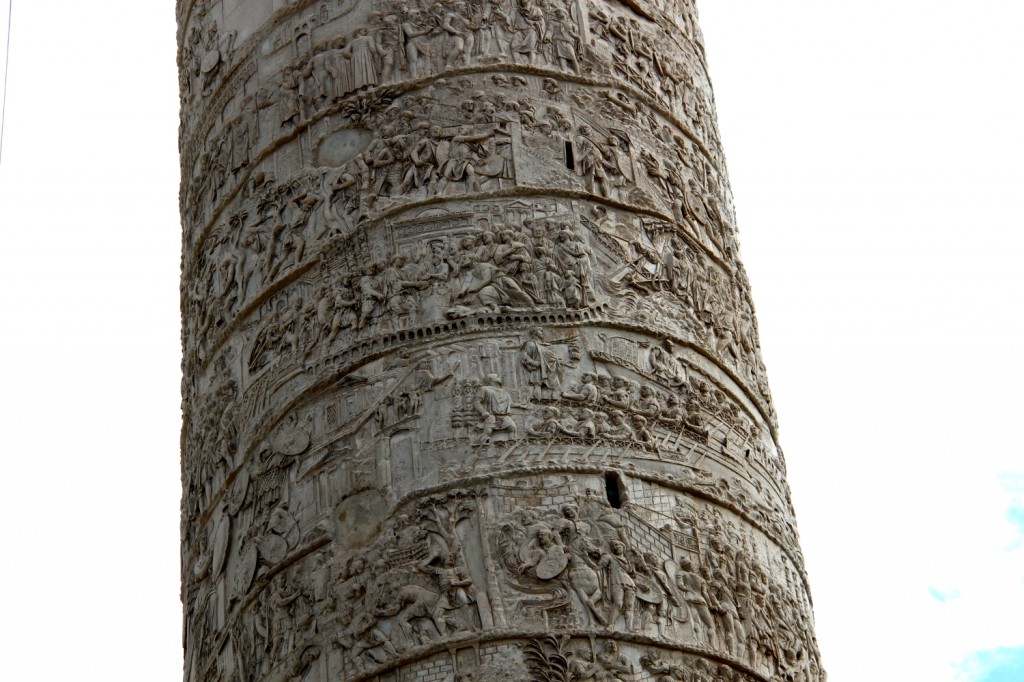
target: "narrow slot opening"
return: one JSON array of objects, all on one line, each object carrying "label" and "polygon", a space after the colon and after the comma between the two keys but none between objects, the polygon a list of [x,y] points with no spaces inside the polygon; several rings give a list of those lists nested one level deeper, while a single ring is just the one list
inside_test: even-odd
[{"label": "narrow slot opening", "polygon": [[564,141],[565,155],[565,161],[566,165],[569,170],[575,170],[575,164],[573,148],[571,141]]},{"label": "narrow slot opening", "polygon": [[622,509],[623,497],[622,483],[618,474],[614,472],[609,472],[605,474],[606,494],[608,501],[613,508],[618,509]]}]

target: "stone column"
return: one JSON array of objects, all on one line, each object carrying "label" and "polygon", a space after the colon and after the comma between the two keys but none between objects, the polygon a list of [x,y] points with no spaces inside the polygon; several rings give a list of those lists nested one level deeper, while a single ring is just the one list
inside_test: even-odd
[{"label": "stone column", "polygon": [[186,682],[373,682],[822,680],[807,586],[746,275],[738,257],[734,212],[693,0],[185,0],[178,7],[181,83],[184,398],[182,544]]}]

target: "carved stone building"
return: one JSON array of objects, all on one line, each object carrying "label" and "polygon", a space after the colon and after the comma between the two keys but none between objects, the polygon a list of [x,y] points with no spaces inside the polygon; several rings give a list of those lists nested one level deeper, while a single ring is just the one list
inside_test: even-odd
[{"label": "carved stone building", "polygon": [[823,681],[808,590],[746,274],[738,258],[734,212],[693,0],[179,0],[183,254],[184,401],[182,547],[186,682],[744,681]]}]

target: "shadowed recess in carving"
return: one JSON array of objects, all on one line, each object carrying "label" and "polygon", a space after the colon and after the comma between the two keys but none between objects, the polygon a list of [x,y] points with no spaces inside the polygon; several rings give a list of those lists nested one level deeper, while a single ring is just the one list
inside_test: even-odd
[{"label": "shadowed recess in carving", "polygon": [[621,509],[625,501],[625,489],[619,475],[614,472],[610,472],[605,475],[605,481],[606,495],[609,503],[614,509]]},{"label": "shadowed recess in carving", "polygon": [[346,682],[709,682],[822,681],[810,605],[746,276],[738,259],[734,218],[692,0],[491,0],[478,2],[414,0],[204,0],[182,29],[183,212],[186,248],[182,293],[186,424],[183,436],[183,599],[186,614],[185,680]]},{"label": "shadowed recess in carving", "polygon": [[317,149],[317,165],[324,167],[340,167],[352,160],[368,147],[374,137],[370,131],[362,129],[344,129],[329,135],[322,141]]}]

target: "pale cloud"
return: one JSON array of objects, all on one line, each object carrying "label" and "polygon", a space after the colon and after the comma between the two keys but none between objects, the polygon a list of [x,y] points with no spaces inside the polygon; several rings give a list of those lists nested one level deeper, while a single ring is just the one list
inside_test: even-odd
[{"label": "pale cloud", "polygon": [[[1014,662],[1024,644],[1024,455],[1019,436],[1024,364],[1016,361],[1024,342],[1024,278],[1020,216],[1024,215],[1024,94],[1011,85],[1024,69],[1020,40],[1024,3],[980,0],[969,5],[921,0],[826,3],[810,1],[699,0],[747,266],[755,291],[762,342],[780,419],[817,617],[817,632],[830,682],[1003,682],[1024,680]],[[7,491],[0,499],[0,544],[19,549],[0,584],[7,649],[4,679],[40,678],[69,679],[99,668],[108,682],[137,679],[142,668],[152,682],[180,682],[179,519],[179,400],[177,80],[173,0],[15,2],[6,136],[0,174],[0,219],[7,258],[0,272],[0,302],[9,326],[0,358],[7,409],[2,411]],[[65,633],[62,657],[51,656],[55,613]],[[119,666],[107,665],[115,637]]]},{"label": "pale cloud", "polygon": [[1019,617],[1024,608],[1024,473],[1004,472],[991,478],[982,495],[971,496],[954,508],[969,521],[963,529],[948,533],[946,558],[929,578],[931,584],[945,587],[928,587],[934,605],[922,626],[935,645],[935,650],[944,652],[957,680],[963,682],[1021,682],[1024,678],[1024,631]]},{"label": "pale cloud", "polygon": [[961,682],[1021,682],[1024,678],[1024,646],[1015,648],[1002,648],[977,652],[970,655],[957,665],[957,680]]},{"label": "pale cloud", "polygon": [[929,587],[928,592],[937,602],[944,603],[958,599],[961,595],[960,591],[954,588],[952,589],[942,589],[934,587]]},{"label": "pale cloud", "polygon": [[1015,530],[1016,536],[1011,545],[1010,550],[1017,550],[1024,547],[1024,473],[1018,472],[1005,472],[999,476],[1002,485],[1013,497],[1013,501],[1006,513],[1006,517]]},{"label": "pale cloud", "polygon": [[1024,541],[1024,504],[1023,504],[1013,506],[1007,513],[1007,519],[1018,528],[1021,535],[1015,543],[1014,547],[1019,549]]}]

